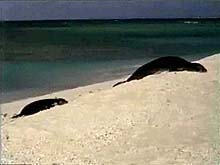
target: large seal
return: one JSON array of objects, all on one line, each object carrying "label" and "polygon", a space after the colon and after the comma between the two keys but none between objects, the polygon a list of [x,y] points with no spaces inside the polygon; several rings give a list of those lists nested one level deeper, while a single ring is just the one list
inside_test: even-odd
[{"label": "large seal", "polygon": [[27,105],[21,110],[20,114],[18,114],[12,117],[13,118],[15,118],[23,116],[31,115],[43,110],[50,109],[50,108],[55,106],[58,105],[62,105],[67,103],[69,102],[62,98],[56,98],[54,99],[44,99],[35,101]]},{"label": "large seal", "polygon": [[112,86],[114,87],[120,84],[134,80],[138,80],[149,75],[151,75],[159,72],[168,71],[170,72],[175,71],[186,71],[203,72],[207,72],[207,70],[205,67],[198,63],[193,63],[189,62],[182,58],[173,56],[167,56],[165,57],[161,57],[150,62],[142,66],[135,71],[127,80],[119,82]]}]

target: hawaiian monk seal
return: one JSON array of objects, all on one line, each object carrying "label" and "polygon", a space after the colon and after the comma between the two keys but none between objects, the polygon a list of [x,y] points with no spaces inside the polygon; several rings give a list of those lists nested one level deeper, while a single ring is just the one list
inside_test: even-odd
[{"label": "hawaiian monk seal", "polygon": [[168,56],[164,57],[161,57],[150,62],[138,68],[127,80],[119,82],[112,86],[114,87],[120,84],[134,80],[138,80],[149,75],[156,74],[154,73],[165,71],[170,71],[168,72],[177,71],[186,71],[203,72],[207,72],[207,70],[205,67],[198,63],[193,63],[189,62],[182,58],[173,56]]},{"label": "hawaiian monk seal", "polygon": [[44,110],[49,109],[52,107],[56,106],[57,105],[62,105],[67,103],[69,102],[64,99],[60,98],[57,98],[53,99],[44,99],[35,101],[27,105],[21,110],[20,114],[18,114],[12,117],[13,118],[15,118],[23,116],[31,115]]}]

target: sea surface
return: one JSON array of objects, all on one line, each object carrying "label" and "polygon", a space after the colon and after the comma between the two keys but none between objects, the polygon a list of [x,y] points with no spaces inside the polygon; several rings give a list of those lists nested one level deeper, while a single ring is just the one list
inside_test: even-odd
[{"label": "sea surface", "polygon": [[146,63],[155,58],[168,55],[184,57],[189,60],[198,60],[204,57],[220,52],[220,20],[180,20],[113,20],[67,21],[56,21],[2,22],[0,28],[1,37],[0,48],[1,92],[1,102],[6,102],[66,89],[74,88],[100,82],[111,80],[129,75],[139,66]]}]

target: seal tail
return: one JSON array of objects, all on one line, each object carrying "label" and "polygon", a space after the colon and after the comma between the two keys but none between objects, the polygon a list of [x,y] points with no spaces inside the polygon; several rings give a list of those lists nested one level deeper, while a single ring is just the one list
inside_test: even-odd
[{"label": "seal tail", "polygon": [[127,80],[123,81],[122,81],[115,84],[112,86],[114,87],[127,82]]},{"label": "seal tail", "polygon": [[24,115],[18,114],[11,117],[13,119],[23,116]]}]

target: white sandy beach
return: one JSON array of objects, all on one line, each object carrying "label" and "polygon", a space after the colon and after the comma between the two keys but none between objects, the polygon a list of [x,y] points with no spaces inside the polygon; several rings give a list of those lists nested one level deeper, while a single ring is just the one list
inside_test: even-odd
[{"label": "white sandy beach", "polygon": [[[160,74],[149,76],[141,80],[127,83],[112,88],[112,85],[120,80],[112,81],[64,91],[54,93],[38,97],[21,100],[1,105],[2,114],[8,113],[4,119],[2,116],[2,163],[59,164],[81,164],[110,165],[114,164],[127,165],[171,165],[169,164],[180,165],[194,164],[203,165],[216,165],[220,163],[220,53],[200,60],[198,61],[208,69],[208,73],[185,72],[165,72]],[[53,98],[55,97],[62,97],[69,101],[67,105],[60,106],[29,116],[12,120],[10,118],[13,114],[17,113],[26,105],[32,101],[44,98]]]}]

